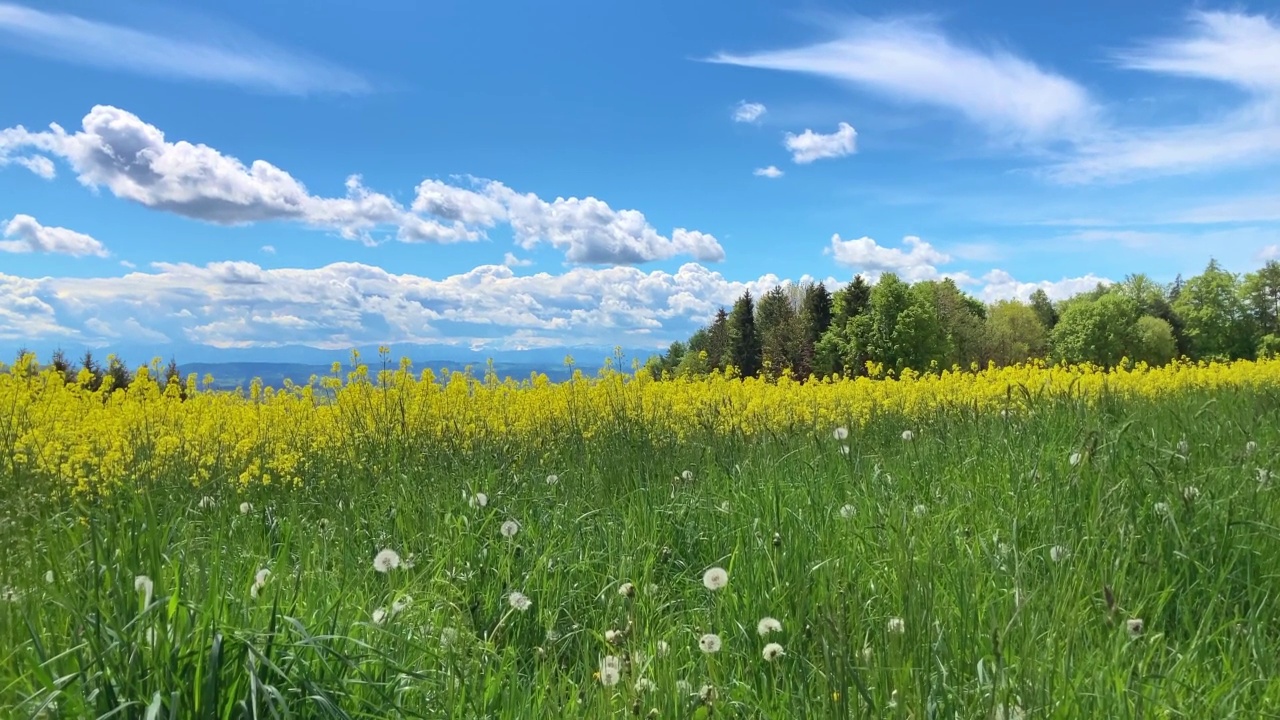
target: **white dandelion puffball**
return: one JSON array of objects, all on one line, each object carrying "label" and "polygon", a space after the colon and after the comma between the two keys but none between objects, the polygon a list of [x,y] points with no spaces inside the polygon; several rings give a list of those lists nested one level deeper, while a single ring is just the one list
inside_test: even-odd
[{"label": "white dandelion puffball", "polygon": [[482,493],[476,493],[470,496],[468,501],[470,506],[473,508],[483,508],[487,506],[488,502],[488,498],[486,494],[481,492]]},{"label": "white dandelion puffball", "polygon": [[242,502],[239,507],[239,510],[242,515],[247,515],[252,511],[253,507],[251,503],[247,502]]},{"label": "white dandelion puffball", "polygon": [[918,516],[924,516],[927,512],[927,507],[923,504],[917,504],[913,509],[913,513]]},{"label": "white dandelion puffball", "polygon": [[694,477],[692,470],[684,470],[681,474],[681,479],[687,482],[692,481]]},{"label": "white dandelion puffball", "polygon": [[264,585],[272,573],[268,568],[261,568],[255,575],[255,584]]},{"label": "white dandelion puffball", "polygon": [[1245,444],[1245,453],[1250,456],[1256,452],[1258,447],[1256,442],[1251,440]]},{"label": "white dandelion puffball", "polygon": [[622,663],[619,657],[610,655],[605,657],[601,660],[599,674],[601,683],[606,686],[615,686],[620,680]]},{"label": "white dandelion puffball", "polygon": [[1183,489],[1183,498],[1188,502],[1192,502],[1199,498],[1200,492],[1198,488],[1194,486],[1188,486]]},{"label": "white dandelion puffball", "polygon": [[1178,454],[1185,456],[1189,454],[1189,444],[1185,438],[1180,440],[1177,446]]},{"label": "white dandelion puffball", "polygon": [[213,497],[209,496],[204,496],[201,500],[199,504],[199,508],[204,509],[209,509],[215,507],[216,501]]},{"label": "white dandelion puffball", "polygon": [[840,453],[844,455],[849,455],[851,451],[849,445],[840,445]]},{"label": "white dandelion puffball", "polygon": [[703,583],[706,588],[713,591],[724,588],[728,582],[728,574],[723,568],[717,567],[712,567],[705,572],[703,578]]},{"label": "white dandelion puffball", "polygon": [[903,441],[910,441],[914,440],[914,435],[913,431],[909,430],[904,430],[901,436]]},{"label": "white dandelion puffball", "polygon": [[1144,621],[1140,618],[1129,618],[1126,623],[1127,630],[1131,637],[1135,637],[1140,636],[1144,630]]},{"label": "white dandelion puffball", "polygon": [[1064,561],[1069,554],[1069,551],[1064,547],[1060,545],[1055,545],[1050,550],[1050,557],[1054,563]]},{"label": "white dandelion puffball", "polygon": [[1078,452],[1073,452],[1069,458],[1069,462],[1071,466],[1076,466],[1080,463],[1081,459],[1081,454]]},{"label": "white dandelion puffball", "polygon": [[616,644],[622,637],[622,633],[614,629],[607,629],[604,635],[606,641],[610,644]]},{"label": "white dandelion puffball", "polygon": [[546,478],[546,484],[551,485],[556,485],[559,481],[558,475],[554,474],[549,474]]},{"label": "white dandelion puffball", "polygon": [[53,584],[55,580],[55,576],[53,570],[48,570],[45,575],[45,580],[47,584]]},{"label": "white dandelion puffball", "polygon": [[848,438],[849,432],[847,427],[842,426],[834,429],[832,434],[835,440],[842,441]]},{"label": "white dandelion puffball", "polygon": [[1153,508],[1156,514],[1163,515],[1168,515],[1170,512],[1170,505],[1166,502],[1156,502]]},{"label": "white dandelion puffball", "polygon": [[503,522],[500,529],[502,535],[507,538],[512,538],[519,532],[520,526],[518,522],[514,520],[508,520]]},{"label": "white dandelion puffball", "polygon": [[782,646],[777,643],[769,643],[763,648],[762,653],[763,659],[767,661],[772,662],[776,660],[785,654]]},{"label": "white dandelion puffball", "polygon": [[393,549],[382,549],[375,557],[373,563],[374,568],[377,572],[386,573],[401,566],[401,558]]},{"label": "white dandelion puffball", "polygon": [[758,634],[763,637],[771,633],[780,632],[783,630],[781,622],[774,618],[766,616],[758,621],[757,628]]},{"label": "white dandelion puffball", "polygon": [[851,504],[844,504],[839,510],[840,516],[844,519],[849,519],[855,516],[856,510],[855,506]]},{"label": "white dandelion puffball", "polygon": [[892,617],[888,619],[886,627],[888,632],[892,634],[903,634],[905,631],[905,625],[904,620],[900,617]]},{"label": "white dandelion puffball", "polygon": [[639,695],[647,692],[651,692],[656,689],[656,684],[651,679],[645,678],[639,678],[635,684],[635,690]]},{"label": "white dandelion puffball", "polygon": [[725,500],[727,501],[722,501],[718,507],[719,511],[726,514],[730,513],[731,507],[729,501]]},{"label": "white dandelion puffball", "polygon": [[508,602],[512,608],[521,612],[527,611],[532,606],[532,601],[524,594],[518,591],[512,591],[508,597]]},{"label": "white dandelion puffball", "polygon": [[665,641],[657,641],[656,647],[657,655],[661,657],[669,654],[670,648],[669,643]]},{"label": "white dandelion puffball", "polygon": [[446,627],[441,630],[440,637],[440,642],[442,646],[450,646],[456,644],[459,635],[457,629],[450,627]]},{"label": "white dandelion puffball", "polygon": [[413,600],[411,596],[405,595],[395,600],[392,605],[391,610],[392,614],[398,614],[404,611],[413,604]]},{"label": "white dandelion puffball", "polygon": [[153,596],[154,586],[153,582],[147,575],[139,575],[135,577],[134,586],[136,592],[143,593],[145,597],[144,605],[150,605]]},{"label": "white dandelion puffball", "polygon": [[702,651],[709,654],[720,651],[722,644],[721,639],[718,635],[711,633],[702,635],[699,641],[699,646]]},{"label": "white dandelion puffball", "polygon": [[629,582],[625,582],[620,585],[618,589],[618,594],[624,597],[633,597],[636,592],[634,584]]},{"label": "white dandelion puffball", "polygon": [[372,622],[376,625],[380,625],[384,623],[388,614],[386,609],[379,607],[372,612]]}]

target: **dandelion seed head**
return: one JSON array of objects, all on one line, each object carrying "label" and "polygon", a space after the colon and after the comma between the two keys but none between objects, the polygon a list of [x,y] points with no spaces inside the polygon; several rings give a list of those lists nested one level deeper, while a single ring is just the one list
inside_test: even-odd
[{"label": "dandelion seed head", "polygon": [[262,568],[255,573],[255,584],[264,585],[272,573],[268,568]]},{"label": "dandelion seed head", "polygon": [[892,634],[903,634],[905,631],[905,625],[904,620],[900,617],[892,617],[888,619],[886,627],[888,632]]},{"label": "dandelion seed head", "polygon": [[616,644],[622,639],[622,633],[615,629],[607,629],[604,635],[606,641],[610,644]]},{"label": "dandelion seed head", "polygon": [[204,496],[200,501],[198,507],[201,509],[208,509],[212,508],[216,506],[216,501],[214,497],[208,496]]},{"label": "dandelion seed head", "polygon": [[154,587],[153,581],[147,575],[139,575],[135,577],[134,584],[135,592],[139,592],[145,594],[145,604],[150,604],[153,595]]},{"label": "dandelion seed head", "polygon": [[1081,458],[1081,454],[1078,452],[1072,452],[1069,458],[1069,462],[1071,466],[1076,466],[1080,464]]},{"label": "dandelion seed head", "polygon": [[1140,618],[1129,618],[1126,622],[1126,628],[1130,636],[1135,637],[1140,636],[1144,630],[1144,621]]},{"label": "dandelion seed head", "polygon": [[532,605],[532,601],[524,593],[517,591],[512,591],[508,597],[508,602],[512,608],[518,611],[523,612],[527,611]]},{"label": "dandelion seed head", "polygon": [[694,474],[692,470],[685,469],[687,470],[682,471],[680,476],[683,481],[687,482],[691,482],[694,478]]},{"label": "dandelion seed head", "polygon": [[664,640],[656,642],[656,647],[657,655],[661,657],[669,654],[670,648],[669,643]]},{"label": "dandelion seed head", "polygon": [[757,631],[760,636],[766,636],[771,633],[780,632],[783,630],[781,622],[774,618],[766,616],[759,620],[757,626]]},{"label": "dandelion seed head", "polygon": [[247,515],[252,511],[253,507],[251,503],[247,502],[242,502],[239,506],[239,512],[243,515]]},{"label": "dandelion seed head", "polygon": [[702,652],[710,654],[718,652],[721,648],[722,644],[721,638],[717,635],[713,633],[708,633],[701,636],[699,640],[699,646]]},{"label": "dandelion seed head", "polygon": [[55,576],[53,570],[48,570],[45,574],[45,582],[48,584],[53,584],[55,580]]},{"label": "dandelion seed head", "polygon": [[714,591],[724,588],[728,582],[728,574],[723,568],[717,567],[712,567],[705,572],[703,578],[703,584],[708,589]]},{"label": "dandelion seed head", "polygon": [[558,475],[554,474],[549,474],[546,478],[546,484],[551,485],[556,485],[559,481]]},{"label": "dandelion seed head", "polygon": [[456,644],[459,635],[457,629],[450,627],[446,627],[441,630],[440,635],[440,642],[442,646],[450,646]]},{"label": "dandelion seed head", "polygon": [[1249,440],[1245,445],[1245,452],[1248,456],[1254,454],[1257,450],[1258,446],[1255,441]]},{"label": "dandelion seed head", "polygon": [[689,695],[693,694],[693,688],[690,682],[684,679],[680,679],[675,683],[677,692],[682,695]]},{"label": "dandelion seed head", "polygon": [[1185,456],[1189,454],[1189,444],[1185,438],[1178,442],[1177,446],[1177,450],[1179,454]]},{"label": "dandelion seed head", "polygon": [[847,439],[849,432],[847,427],[842,426],[834,429],[832,434],[835,440],[840,441]]},{"label": "dandelion seed head", "polygon": [[501,524],[500,531],[503,536],[507,538],[512,538],[519,532],[520,526],[517,521],[509,519]]},{"label": "dandelion seed head", "polygon": [[1162,502],[1156,502],[1153,507],[1154,512],[1159,515],[1170,515],[1170,505],[1166,502],[1160,501]]},{"label": "dandelion seed head", "polygon": [[910,430],[904,430],[901,436],[903,441],[913,441],[915,437],[914,432]]},{"label": "dandelion seed head", "polygon": [[722,501],[718,507],[720,512],[728,514],[730,511],[730,503],[727,501]]},{"label": "dandelion seed head", "polygon": [[849,455],[851,451],[849,445],[840,445],[840,453],[844,455]]},{"label": "dandelion seed head", "polygon": [[380,551],[375,557],[373,562],[373,566],[376,571],[382,573],[387,573],[401,566],[401,559],[397,552],[388,548]]},{"label": "dandelion seed head", "polygon": [[636,593],[635,586],[630,582],[623,582],[618,588],[618,594],[624,597],[633,597]]},{"label": "dandelion seed head", "polygon": [[762,653],[763,659],[767,661],[772,662],[784,655],[784,648],[778,643],[769,643],[764,646]]},{"label": "dandelion seed head", "polygon": [[488,498],[486,494],[481,492],[479,492],[470,496],[468,501],[470,506],[473,508],[483,508],[487,506],[488,502]]},{"label": "dandelion seed head", "polygon": [[372,622],[376,625],[380,625],[384,623],[388,614],[386,608],[379,607],[372,612]]},{"label": "dandelion seed head", "polygon": [[851,504],[845,504],[839,509],[839,513],[842,518],[847,519],[854,517],[856,510],[855,506]]},{"label": "dandelion seed head", "polygon": [[1056,563],[1064,560],[1068,557],[1069,553],[1068,549],[1060,545],[1054,545],[1050,550],[1050,557],[1052,561]]},{"label": "dandelion seed head", "polygon": [[393,614],[398,614],[403,612],[411,606],[413,602],[413,598],[407,594],[396,599],[391,606],[391,610]]},{"label": "dandelion seed head", "polygon": [[928,510],[924,504],[917,504],[913,509],[913,513],[917,516],[922,516],[926,514]]},{"label": "dandelion seed head", "polygon": [[1200,492],[1196,486],[1186,486],[1183,490],[1183,497],[1185,501],[1192,502],[1199,498]]}]

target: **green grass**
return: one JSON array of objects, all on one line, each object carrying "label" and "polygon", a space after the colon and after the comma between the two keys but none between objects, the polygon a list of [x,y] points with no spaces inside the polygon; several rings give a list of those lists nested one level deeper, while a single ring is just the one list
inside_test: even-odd
[{"label": "green grass", "polygon": [[[850,435],[846,455],[829,429],[752,441],[723,437],[662,452],[632,425],[588,443],[547,436],[542,447],[493,446],[468,457],[416,451],[372,458],[300,489],[191,487],[184,477],[139,478],[139,492],[77,503],[47,499],[35,478],[2,476],[0,598],[0,703],[5,717],[130,718],[600,718],[621,716],[799,718],[1251,718],[1280,716],[1280,511],[1276,482],[1259,483],[1280,445],[1280,399],[1273,393],[1244,391],[1213,397],[1194,393],[1153,403],[1106,401],[1093,408],[1057,399],[1010,418],[954,412],[914,423],[886,415]],[[594,675],[607,655],[626,656],[620,683],[607,688]],[[384,547],[413,562],[383,575],[372,561]],[[728,587],[709,592],[701,577],[713,565],[728,570]],[[780,619],[783,631],[762,639],[755,628],[764,615]],[[721,652],[704,655],[697,640],[709,631],[723,638]],[[783,644],[785,655],[771,664],[760,653],[770,640]],[[137,574],[155,583],[151,603],[134,589]],[[525,613],[507,604],[512,590],[533,600]],[[255,572],[272,571],[257,598],[251,596]],[[509,518],[521,525],[510,540],[499,529]],[[484,509],[467,503],[474,491],[489,495]],[[404,605],[377,625],[373,611]],[[605,639],[608,630],[627,630],[617,645]],[[698,696],[704,684],[716,688],[710,703]],[[1144,621],[1139,636],[1127,630],[1132,618]],[[630,599],[617,591],[627,581],[637,589]]]}]

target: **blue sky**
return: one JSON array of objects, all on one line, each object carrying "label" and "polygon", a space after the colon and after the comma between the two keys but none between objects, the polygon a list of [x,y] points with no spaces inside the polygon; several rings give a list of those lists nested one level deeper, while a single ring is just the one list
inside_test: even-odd
[{"label": "blue sky", "polygon": [[1271,4],[1078,3],[940,2],[784,3],[757,1],[685,3],[276,3],[0,2],[0,235],[0,346],[145,347],[167,355],[302,345],[329,350],[388,342],[499,351],[584,345],[659,348],[686,335],[746,288],[758,292],[782,280],[843,281],[892,270],[912,280],[951,276],[980,299],[1025,296],[1039,286],[1058,297],[1139,271],[1164,281],[1198,272],[1212,255],[1241,273],[1280,253],[1280,16]]}]

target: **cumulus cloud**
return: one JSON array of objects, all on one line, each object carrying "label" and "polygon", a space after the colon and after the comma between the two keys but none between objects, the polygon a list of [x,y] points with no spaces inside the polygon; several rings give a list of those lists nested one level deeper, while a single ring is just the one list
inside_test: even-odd
[{"label": "cumulus cloud", "polygon": [[754,176],[775,179],[782,176],[785,173],[774,165],[770,165],[763,168],[758,168],[752,172]]},{"label": "cumulus cloud", "polygon": [[1093,289],[1100,284],[1107,285],[1112,284],[1111,280],[1091,273],[1081,277],[1065,278],[1055,281],[1021,282],[1004,270],[994,269],[982,276],[983,286],[977,294],[979,299],[988,302],[1004,299],[1015,299],[1026,300],[1037,290],[1044,290],[1050,299],[1057,300],[1064,299]]},{"label": "cumulus cloud", "polygon": [[83,120],[81,131],[68,132],[54,123],[48,131],[32,132],[21,126],[0,130],[0,161],[31,149],[61,158],[73,168],[82,184],[93,188],[105,187],[116,196],[148,207],[212,223],[232,225],[271,221],[292,221],[337,232],[345,238],[376,244],[375,231],[391,229],[399,241],[409,243],[448,243],[477,240],[498,223],[510,224],[521,247],[530,248],[543,242],[563,251],[570,262],[593,264],[634,264],[686,255],[701,261],[720,261],[725,253],[712,234],[677,227],[669,237],[658,233],[638,210],[611,208],[605,201],[592,197],[543,200],[533,193],[518,193],[499,182],[468,178],[469,188],[433,180],[420,183],[412,207],[406,208],[390,196],[366,188],[359,174],[348,177],[343,198],[313,195],[299,180],[263,159],[246,164],[207,145],[168,141],[162,131],[129,112],[109,106],[95,106]]},{"label": "cumulus cloud", "polygon": [[756,123],[767,111],[766,106],[760,103],[749,103],[744,100],[739,102],[734,111],[733,118],[734,122],[749,123]]},{"label": "cumulus cloud", "polygon": [[711,58],[711,62],[816,75],[874,92],[898,101],[933,106],[956,112],[1000,137],[1011,135],[1034,139],[1075,134],[1095,113],[1087,92],[1075,82],[1045,69],[1007,50],[969,48],[950,39],[931,22],[920,18],[898,18],[883,20],[852,20],[837,27],[835,39],[794,48],[737,54],[724,52]]},{"label": "cumulus cloud", "polygon": [[274,93],[304,95],[319,92],[362,93],[370,91],[370,84],[356,73],[276,46],[239,29],[219,37],[202,37],[192,33],[192,29],[208,23],[190,22],[169,32],[159,33],[98,21],[66,13],[47,12],[8,2],[0,2],[0,45],[65,62],[170,79],[187,79],[228,84]]},{"label": "cumulus cloud", "polygon": [[938,279],[942,277],[952,277],[958,281],[969,281],[968,276],[963,273],[941,273],[936,266],[951,262],[951,256],[936,249],[930,244],[915,236],[906,236],[903,240],[904,249],[882,246],[869,237],[845,240],[834,234],[826,251],[838,264],[848,267],[872,280],[884,273],[891,272],[910,282]]},{"label": "cumulus cloud", "polygon": [[103,244],[91,236],[61,227],[51,227],[42,225],[32,216],[18,213],[4,225],[3,237],[7,240],[0,240],[0,252],[17,253],[37,253],[58,254],[80,257],[88,256],[107,257],[109,254]]},{"label": "cumulus cloud", "polygon": [[807,164],[819,159],[843,157],[852,154],[856,151],[856,130],[848,123],[840,122],[836,132],[829,134],[821,134],[809,129],[798,135],[786,133],[784,140],[785,147],[792,152],[792,161],[798,164]]}]

